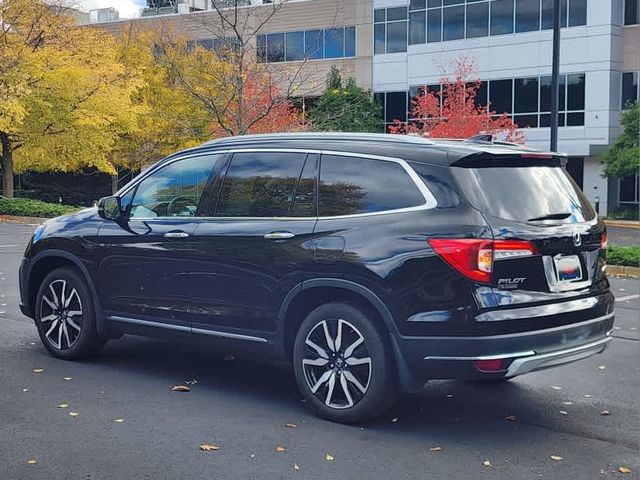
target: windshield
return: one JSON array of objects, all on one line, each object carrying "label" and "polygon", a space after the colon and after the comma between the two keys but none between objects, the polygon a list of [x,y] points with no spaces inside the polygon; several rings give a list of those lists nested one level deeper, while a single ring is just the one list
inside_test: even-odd
[{"label": "windshield", "polygon": [[585,222],[593,219],[596,215],[588,200],[563,167],[527,166],[526,167],[452,168],[454,176],[468,199],[475,208],[492,216],[510,220],[527,221],[552,220],[568,223]]}]

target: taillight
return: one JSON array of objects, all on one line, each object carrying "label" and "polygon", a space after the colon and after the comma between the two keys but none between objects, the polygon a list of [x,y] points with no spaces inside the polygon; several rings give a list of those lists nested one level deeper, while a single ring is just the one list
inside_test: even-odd
[{"label": "taillight", "polygon": [[468,278],[480,283],[490,283],[494,261],[504,259],[535,255],[538,251],[531,242],[515,240],[458,239],[430,239],[429,243],[433,248],[449,265]]},{"label": "taillight", "polygon": [[607,232],[605,232],[601,235],[600,244],[600,249],[606,249],[608,245],[608,236]]}]

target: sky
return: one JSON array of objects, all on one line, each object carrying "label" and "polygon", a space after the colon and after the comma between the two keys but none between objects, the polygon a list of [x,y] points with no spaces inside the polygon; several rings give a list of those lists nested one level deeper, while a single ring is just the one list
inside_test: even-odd
[{"label": "sky", "polygon": [[86,11],[97,8],[113,7],[120,12],[120,18],[130,18],[139,16],[139,10],[146,5],[146,0],[76,0],[80,8]]}]

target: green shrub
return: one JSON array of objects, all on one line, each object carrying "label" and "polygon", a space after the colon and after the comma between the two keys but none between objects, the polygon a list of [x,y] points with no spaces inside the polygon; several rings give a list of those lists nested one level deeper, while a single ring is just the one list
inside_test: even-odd
[{"label": "green shrub", "polygon": [[638,221],[640,217],[639,210],[637,205],[633,206],[622,206],[613,211],[609,214],[607,216],[608,219],[624,220],[633,220]]},{"label": "green shrub", "polygon": [[0,197],[0,215],[9,215],[31,217],[44,217],[51,218],[73,212],[79,210],[81,207],[60,204],[48,203],[37,200],[25,198],[21,198],[9,199]]},{"label": "green shrub", "polygon": [[640,266],[640,246],[622,246],[610,245],[607,250],[607,263],[613,265],[633,266],[637,267]]}]

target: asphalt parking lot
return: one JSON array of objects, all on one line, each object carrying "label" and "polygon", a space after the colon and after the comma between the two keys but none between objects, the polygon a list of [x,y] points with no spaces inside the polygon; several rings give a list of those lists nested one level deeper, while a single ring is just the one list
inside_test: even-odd
[{"label": "asphalt parking lot", "polygon": [[[520,377],[504,384],[482,385],[459,382],[433,382],[422,395],[403,398],[385,418],[360,426],[344,426],[317,419],[306,411],[288,367],[266,364],[259,359],[232,359],[202,346],[169,344],[130,336],[109,343],[100,356],[81,363],[52,359],[40,344],[33,322],[18,311],[17,267],[33,226],[0,223],[0,480],[29,479],[389,479],[567,479],[638,478],[640,467],[639,334],[639,279],[611,279],[618,302],[614,339],[605,353],[577,363]],[[191,392],[172,392],[170,387],[188,382]],[[201,451],[202,443],[220,446],[219,450]],[[621,474],[621,466],[631,470]]]}]

